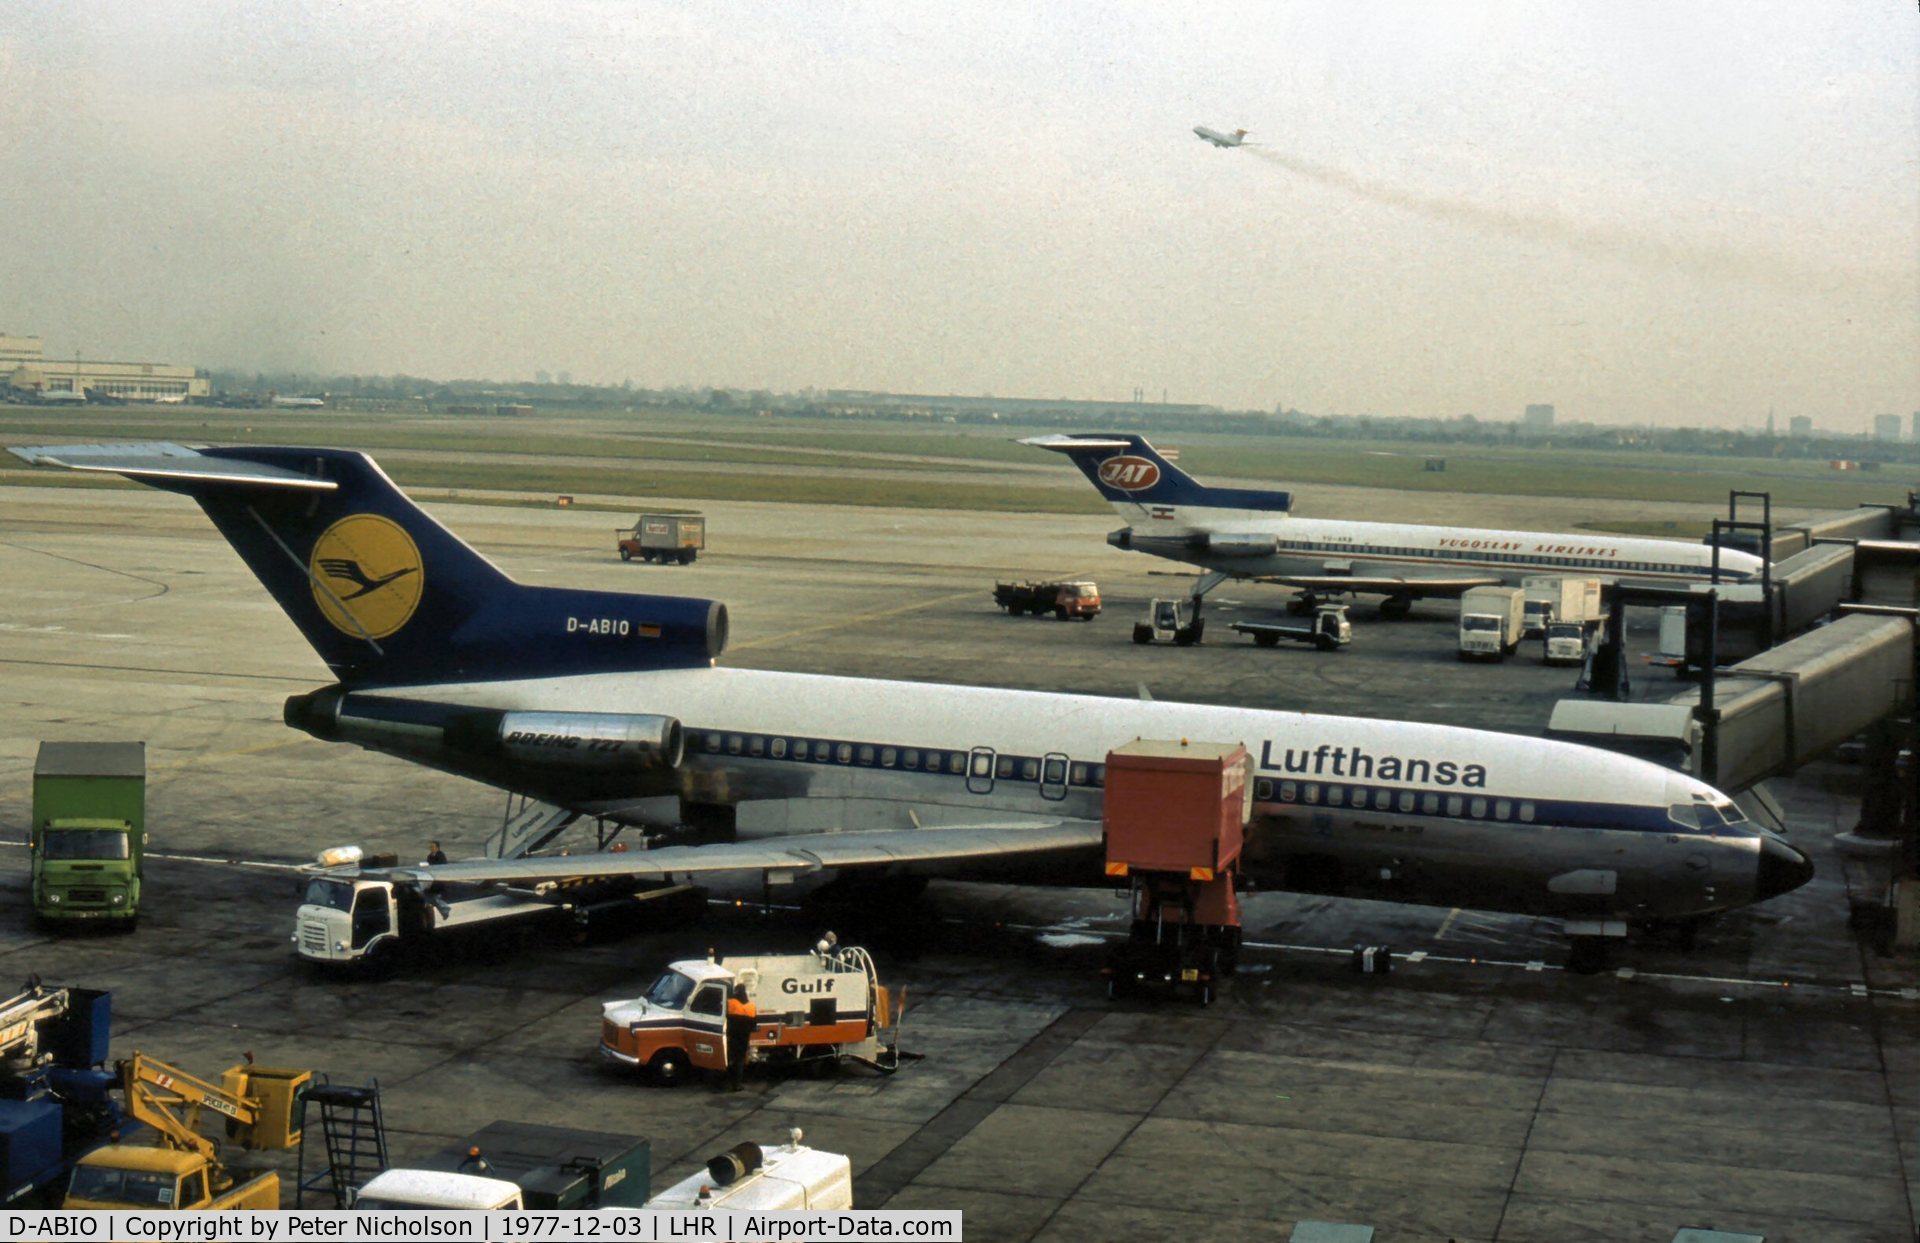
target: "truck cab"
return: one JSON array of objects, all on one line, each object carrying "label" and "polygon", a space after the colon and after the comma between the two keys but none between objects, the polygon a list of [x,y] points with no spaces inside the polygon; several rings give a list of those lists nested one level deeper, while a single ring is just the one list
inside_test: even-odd
[{"label": "truck cab", "polygon": [[280,1206],[278,1175],[267,1172],[216,1190],[216,1173],[204,1158],[194,1152],[133,1145],[107,1145],[81,1158],[74,1168],[62,1207],[66,1209],[121,1210],[277,1210]]},{"label": "truck cab", "polygon": [[37,918],[46,923],[93,920],[110,922],[129,932],[136,925],[141,885],[141,846],[132,823],[122,819],[75,818],[50,820],[35,825],[31,843],[33,900]]},{"label": "truck cab", "polygon": [[1554,621],[1547,625],[1544,638],[1544,663],[1551,665],[1571,665],[1584,663],[1590,638],[1594,631],[1592,625],[1569,621]]},{"label": "truck cab", "polygon": [[727,999],[736,983],[744,986],[758,1013],[749,1047],[749,1059],[782,1064],[826,1064],[853,1059],[888,1074],[900,1064],[897,1046],[880,1043],[883,1031],[897,1036],[900,1008],[894,995],[879,983],[873,961],[863,948],[839,945],[831,933],[810,953],[672,962],[640,998],[604,1004],[600,1052],[609,1060],[645,1071],[658,1085],[678,1083],[691,1069],[726,1070],[725,1012]]},{"label": "truck cab", "polygon": [[296,915],[294,942],[298,956],[313,962],[344,964],[361,961],[381,951],[381,946],[392,943],[397,950],[400,912],[393,885],[387,882],[318,875],[308,878]]},{"label": "truck cab", "polygon": [[512,1182],[473,1174],[417,1169],[391,1169],[381,1173],[364,1185],[355,1196],[352,1207],[356,1210],[417,1210],[462,1211],[518,1210],[524,1206],[521,1189]]}]

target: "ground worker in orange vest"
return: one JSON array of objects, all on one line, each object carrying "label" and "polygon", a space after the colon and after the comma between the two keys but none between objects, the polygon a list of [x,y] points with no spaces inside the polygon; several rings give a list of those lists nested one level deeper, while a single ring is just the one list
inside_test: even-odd
[{"label": "ground worker in orange vest", "polygon": [[731,1091],[741,1091],[745,1066],[748,1058],[750,1038],[757,1025],[757,1008],[750,999],[743,984],[736,984],[731,997],[727,1003],[726,1034],[727,1067]]}]

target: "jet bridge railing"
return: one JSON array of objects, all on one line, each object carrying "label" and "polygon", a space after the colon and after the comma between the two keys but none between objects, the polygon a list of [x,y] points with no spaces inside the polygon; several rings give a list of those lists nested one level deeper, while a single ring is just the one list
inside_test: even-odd
[{"label": "jet bridge railing", "polygon": [[1614,748],[1675,755],[1685,748],[1689,770],[1722,789],[1742,790],[1765,778],[1787,773],[1890,715],[1907,710],[1914,676],[1915,621],[1907,618],[1856,613],[1729,668],[1718,670],[1712,679],[1669,697],[1664,705],[1614,704],[1564,700],[1556,709],[1549,732]]}]

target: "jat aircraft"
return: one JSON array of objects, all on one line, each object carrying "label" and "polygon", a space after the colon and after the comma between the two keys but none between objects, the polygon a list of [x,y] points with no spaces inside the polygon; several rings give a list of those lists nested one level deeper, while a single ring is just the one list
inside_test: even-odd
[{"label": "jat aircraft", "polygon": [[[1383,594],[1382,615],[1403,617],[1418,597],[1458,594],[1477,585],[1519,585],[1523,579],[1546,574],[1657,583],[1707,581],[1714,573],[1715,549],[1705,544],[1593,534],[1561,534],[1293,517],[1291,492],[1203,486],[1168,461],[1143,437],[1130,434],[1045,435],[1020,442],[1067,455],[1128,524],[1108,535],[1109,545],[1187,563],[1208,571],[1195,592],[1196,598],[1228,578],[1256,579],[1299,588],[1306,598],[1344,593]],[[1759,575],[1760,558],[1737,550],[1720,549],[1717,562],[1721,581],[1740,581]]]},{"label": "jat aircraft", "polygon": [[26,460],[118,474],[195,499],[333,672],[334,682],[286,701],[286,722],[321,738],[367,747],[529,796],[568,813],[648,824],[647,800],[675,800],[679,820],[709,826],[722,841],[602,855],[478,860],[377,872],[404,885],[630,875],[657,880],[726,871],[813,882],[841,875],[990,877],[1039,883],[1101,885],[1103,770],[1109,750],[1140,737],[1245,743],[1256,763],[1245,871],[1261,887],[1564,917],[1575,931],[1609,921],[1680,921],[1762,900],[1804,884],[1812,865],[1780,836],[1749,821],[1725,794],[1685,774],[1579,745],[1460,728],[1310,714],[717,667],[728,633],[726,607],[712,600],[519,585],[413,505],[363,453],[324,449],[124,445],[15,449]]}]

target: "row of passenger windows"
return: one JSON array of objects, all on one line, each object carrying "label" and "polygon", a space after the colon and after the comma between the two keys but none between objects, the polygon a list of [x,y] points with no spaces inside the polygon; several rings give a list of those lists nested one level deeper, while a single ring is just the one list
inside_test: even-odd
[{"label": "row of passenger windows", "polygon": [[1697,573],[1695,567],[1662,563],[1496,552],[1473,549],[1431,549],[1339,544],[1323,545],[1305,541],[1283,541],[1278,542],[1281,549],[1320,555],[1352,555],[1451,560],[1470,560],[1483,562],[1557,566],[1571,568],[1666,573]]},{"label": "row of passenger windows", "polygon": [[753,734],[706,732],[703,739],[707,752],[786,760],[969,776],[974,779],[1016,780],[1097,788],[1104,787],[1105,765],[1073,761],[1058,755],[1040,758],[991,753],[896,747],[802,738],[775,737]]},{"label": "row of passenger windows", "polygon": [[1482,797],[1314,782],[1278,781],[1263,779],[1255,783],[1256,800],[1318,805],[1456,817],[1505,820],[1535,821],[1536,809],[1532,801]]},{"label": "row of passenger windows", "polygon": [[[704,747],[710,753],[966,776],[973,780],[1021,781],[1099,789],[1105,787],[1105,764],[1073,761],[1059,755],[1036,758],[993,753],[895,747],[824,740],[709,731],[704,734]],[[1255,800],[1477,819],[1536,821],[1536,806],[1532,801],[1328,783],[1262,779],[1255,781]],[[1723,817],[1712,808],[1680,806],[1669,809],[1672,821],[1689,828],[1715,828]],[[1745,819],[1730,807],[1723,816],[1728,824]]]}]

